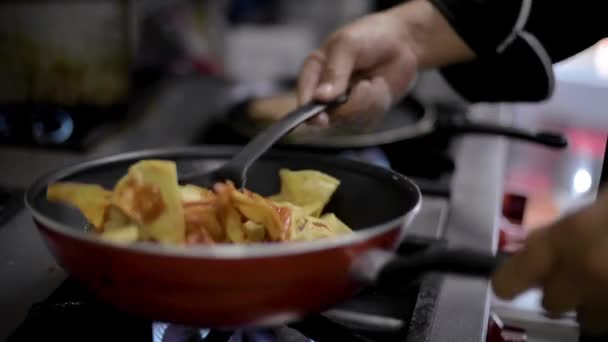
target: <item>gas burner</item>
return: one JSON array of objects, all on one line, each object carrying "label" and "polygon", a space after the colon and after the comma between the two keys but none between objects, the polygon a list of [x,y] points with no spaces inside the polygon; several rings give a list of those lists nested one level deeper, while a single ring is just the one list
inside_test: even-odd
[{"label": "gas burner", "polygon": [[[293,323],[276,327],[228,331],[224,330],[202,329],[166,323],[154,322],[152,329],[153,342],[251,342],[313,342],[336,341],[364,342],[383,341],[387,339],[363,336],[356,327],[350,327],[332,320],[322,315],[317,315]],[[399,337],[396,333],[393,337]]]},{"label": "gas burner", "polygon": [[248,330],[222,331],[206,329],[200,329],[158,322],[153,324],[153,342],[178,342],[187,341],[191,342],[195,341],[200,342],[279,342],[287,341],[292,342],[314,342],[314,340],[305,336],[295,329],[284,326],[272,328]]},{"label": "gas burner", "polygon": [[0,144],[44,148],[51,148],[75,150],[85,150],[104,136],[112,132],[127,116],[128,108],[127,104],[104,107],[86,106],[64,106],[50,105],[16,104],[12,105],[0,104]]},{"label": "gas burner", "polygon": [[83,104],[64,105],[49,103],[18,102],[14,103],[0,103],[0,145],[19,146],[34,148],[53,149],[75,151],[86,151],[104,138],[116,133],[117,129],[136,116],[142,114],[132,110],[152,99],[163,79],[158,70],[141,68],[132,71],[131,79],[132,83],[129,96],[119,102],[107,105]]}]

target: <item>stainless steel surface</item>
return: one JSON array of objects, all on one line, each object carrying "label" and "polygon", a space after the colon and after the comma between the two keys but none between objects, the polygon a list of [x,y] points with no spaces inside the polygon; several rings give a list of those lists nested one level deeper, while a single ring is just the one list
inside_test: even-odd
[{"label": "stainless steel surface", "polygon": [[448,199],[433,196],[423,195],[422,208],[408,231],[408,234],[421,237],[432,238],[439,238],[443,236],[449,212],[448,203]]},{"label": "stainless steel surface", "polygon": [[[502,184],[507,144],[504,138],[471,136],[457,140],[453,154],[456,156],[456,172],[454,176],[450,206],[450,212],[447,222],[445,236],[450,246],[457,246],[475,248],[481,251],[494,252],[498,235],[498,222],[501,212]],[[430,342],[454,341],[463,342],[484,342],[485,338],[489,314],[489,302],[490,287],[488,281],[457,276],[445,276],[442,282],[431,331]],[[489,120],[505,123],[509,120],[508,112],[497,106],[480,105],[473,108],[473,115],[478,113]]]}]

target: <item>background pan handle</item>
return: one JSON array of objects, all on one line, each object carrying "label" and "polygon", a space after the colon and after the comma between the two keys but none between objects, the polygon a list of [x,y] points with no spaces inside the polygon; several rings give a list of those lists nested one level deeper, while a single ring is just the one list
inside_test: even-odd
[{"label": "background pan handle", "polygon": [[487,123],[480,123],[472,122],[466,119],[461,119],[451,118],[438,121],[440,128],[454,134],[464,134],[468,133],[477,134],[481,134],[498,135],[527,141],[558,149],[562,149],[568,147],[568,140],[564,135],[558,132],[550,131],[533,131],[521,128],[511,127]]}]

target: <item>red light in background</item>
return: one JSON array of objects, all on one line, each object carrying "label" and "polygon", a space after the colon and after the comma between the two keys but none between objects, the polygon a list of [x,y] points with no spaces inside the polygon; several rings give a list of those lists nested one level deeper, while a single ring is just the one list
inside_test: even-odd
[{"label": "red light in background", "polygon": [[574,128],[567,128],[564,132],[569,141],[569,148],[572,153],[579,155],[589,156],[595,159],[603,159],[605,150],[607,133],[605,132],[594,131]]},{"label": "red light in background", "polygon": [[528,189],[532,189],[535,191],[539,191],[548,190],[552,189],[552,180],[550,175],[546,173],[542,173],[532,170],[532,171],[524,166],[513,168],[509,173],[508,178],[506,183],[509,184],[509,188],[514,188],[520,190]]}]

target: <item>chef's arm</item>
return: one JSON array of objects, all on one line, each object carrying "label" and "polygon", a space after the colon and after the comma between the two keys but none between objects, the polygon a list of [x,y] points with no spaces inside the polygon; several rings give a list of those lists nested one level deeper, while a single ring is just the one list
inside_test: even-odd
[{"label": "chef's arm", "polygon": [[552,64],[578,53],[608,35],[608,27],[605,23],[606,13],[606,6],[603,1],[591,0],[578,1],[558,0],[430,0],[445,17],[452,27],[475,53],[478,58],[473,61],[449,66],[440,69],[442,74],[455,89],[471,102],[486,101],[536,101],[545,99],[552,94],[554,83]]}]

